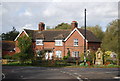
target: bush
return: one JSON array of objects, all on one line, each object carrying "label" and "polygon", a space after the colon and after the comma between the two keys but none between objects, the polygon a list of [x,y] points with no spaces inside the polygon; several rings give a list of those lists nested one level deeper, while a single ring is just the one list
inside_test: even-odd
[{"label": "bush", "polygon": [[109,64],[106,66],[115,66],[113,64]]},{"label": "bush", "polygon": [[8,55],[3,56],[4,59],[12,59],[12,56]]},{"label": "bush", "polygon": [[113,60],[106,60],[106,62],[110,62],[110,64],[114,64]]},{"label": "bush", "polygon": [[[81,63],[80,66],[84,66],[84,63]],[[85,66],[88,66],[87,62]]]},{"label": "bush", "polygon": [[76,61],[77,60],[73,57],[69,57],[66,61],[69,63],[75,63]]},{"label": "bush", "polygon": [[64,56],[63,59],[63,60],[67,60],[68,58],[68,56]]}]

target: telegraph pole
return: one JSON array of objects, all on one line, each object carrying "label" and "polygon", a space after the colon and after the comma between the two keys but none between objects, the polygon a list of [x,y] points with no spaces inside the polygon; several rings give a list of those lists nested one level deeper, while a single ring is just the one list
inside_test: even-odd
[{"label": "telegraph pole", "polygon": [[84,42],[84,65],[86,65],[86,8],[85,10],[85,19],[84,26],[85,24],[84,33],[85,37]]}]

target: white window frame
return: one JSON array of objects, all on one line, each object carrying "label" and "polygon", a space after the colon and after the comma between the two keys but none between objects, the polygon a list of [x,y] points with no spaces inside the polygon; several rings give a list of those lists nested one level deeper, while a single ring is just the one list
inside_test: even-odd
[{"label": "white window frame", "polygon": [[56,52],[56,57],[58,58],[62,58],[62,51],[58,50]]},{"label": "white window frame", "polygon": [[[43,45],[43,40],[39,39],[36,39],[36,44],[36,45]],[[41,42],[39,44],[37,42]]]},{"label": "white window frame", "polygon": [[63,46],[62,40],[55,40],[55,46]]},{"label": "white window frame", "polygon": [[78,46],[78,39],[74,39],[74,46]]},{"label": "white window frame", "polygon": [[79,51],[73,51],[72,56],[73,57],[79,57]]}]

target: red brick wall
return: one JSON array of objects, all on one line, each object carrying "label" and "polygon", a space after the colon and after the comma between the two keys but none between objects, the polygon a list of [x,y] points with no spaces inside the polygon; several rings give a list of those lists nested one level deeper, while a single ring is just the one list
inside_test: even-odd
[{"label": "red brick wall", "polygon": [[[54,48],[53,52],[55,57],[55,52],[59,50],[62,51],[62,57],[67,55],[68,51],[67,47],[68,48],[69,48],[71,56],[72,56],[73,51],[79,51],[79,54],[84,53],[84,40],[82,36],[76,31],[66,40],[68,41],[64,42],[63,41],[63,46],[55,46],[55,42],[43,42],[43,45],[37,45],[37,47],[35,42],[34,41],[33,46],[35,50],[49,49],[53,49]],[[87,47],[86,48],[94,47],[96,49],[100,47],[100,43],[86,43]],[[78,46],[74,46],[74,39],[78,39]],[[16,53],[20,52],[20,50],[17,46],[18,41],[16,41]],[[21,35],[20,36],[20,37],[25,35],[25,34],[23,31]]]},{"label": "red brick wall", "polygon": [[2,51],[2,56],[9,55],[14,55],[15,53],[15,51]]},{"label": "red brick wall", "polygon": [[[84,46],[83,48],[84,44],[84,40],[82,36],[76,31],[68,38],[68,39],[65,43],[65,54],[66,56],[68,51],[67,48],[69,48],[71,56],[72,54],[72,52],[75,51],[79,51],[79,53],[83,53],[84,51]],[[78,46],[74,46],[74,39],[78,39]]]},{"label": "red brick wall", "polygon": [[96,43],[92,42],[94,43],[90,42],[92,43],[88,43],[88,49],[94,50],[98,50],[96,49],[100,48],[100,44],[102,43]]},{"label": "red brick wall", "polygon": [[62,51],[62,56],[64,56],[64,47],[63,46],[65,45],[61,46],[55,46],[55,42],[44,42],[43,45],[36,45],[35,49],[38,50],[47,49],[51,49],[53,51],[53,55],[55,58],[55,52],[58,51]]}]

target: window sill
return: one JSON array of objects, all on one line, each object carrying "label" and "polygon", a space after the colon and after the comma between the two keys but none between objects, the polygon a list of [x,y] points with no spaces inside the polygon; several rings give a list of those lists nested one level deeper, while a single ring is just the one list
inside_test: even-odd
[{"label": "window sill", "polygon": [[44,45],[42,44],[35,44],[38,45]]},{"label": "window sill", "polygon": [[78,45],[73,45],[76,47],[78,47]]},{"label": "window sill", "polygon": [[62,45],[54,45],[57,46],[64,46]]}]

